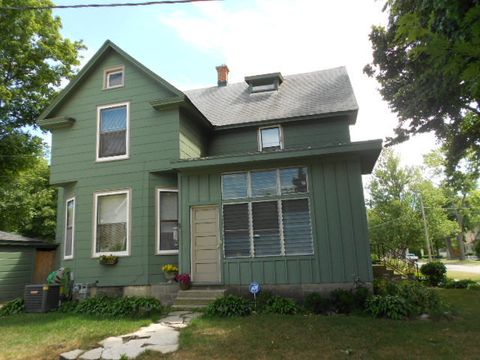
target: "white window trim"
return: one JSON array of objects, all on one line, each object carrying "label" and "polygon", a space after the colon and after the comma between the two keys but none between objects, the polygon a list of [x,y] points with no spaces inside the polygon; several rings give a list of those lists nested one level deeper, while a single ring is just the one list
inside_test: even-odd
[{"label": "white window trim", "polygon": [[275,125],[271,126],[259,127],[257,133],[257,137],[258,151],[263,152],[262,139],[262,130],[276,128],[280,129],[279,130],[279,134],[280,150],[284,150],[284,136],[283,129],[281,125]]},{"label": "white window trim", "polygon": [[[96,162],[100,162],[120,160],[129,158],[129,140],[130,136],[129,125],[130,102],[124,102],[120,103],[111,104],[107,105],[97,106],[97,120],[96,143]],[[120,107],[122,106],[126,106],[126,151],[125,155],[112,156],[108,157],[99,157],[100,143],[100,118],[101,110],[111,108]]]},{"label": "white window trim", "polygon": [[[94,192],[94,204],[93,231],[93,238],[92,257],[97,258],[103,255],[126,256],[130,256],[131,250],[131,236],[130,232],[131,226],[131,189],[126,189],[122,190],[110,191]],[[127,223],[126,227],[127,245],[125,251],[109,252],[96,252],[97,225],[98,198],[102,196],[116,195],[119,194],[127,194]]]},{"label": "white window trim", "polygon": [[[74,255],[74,251],[75,229],[75,213],[76,201],[75,197],[74,197],[67,199],[65,202],[65,219],[64,244],[63,259],[68,260],[73,259]],[[66,253],[67,230],[68,221],[68,203],[73,200],[72,224],[72,238],[71,255],[67,256]]]},{"label": "white window trim", "polygon": [[[155,196],[156,202],[155,208],[156,220],[156,231],[155,254],[158,255],[174,255],[179,253],[179,250],[160,250],[160,240],[161,242],[160,233],[160,192],[176,192],[178,195],[178,189],[170,188],[156,188],[156,198]],[[179,236],[179,230],[177,226],[177,236]],[[180,208],[180,204],[178,204],[178,211]],[[179,217],[179,214],[176,216]],[[177,200],[178,202],[178,197]]]},{"label": "white window trim", "polygon": [[[104,70],[103,83],[103,90],[115,89],[116,88],[124,87],[125,79],[125,70],[123,64],[122,66],[118,66],[110,68],[108,68]],[[118,85],[112,86],[108,86],[108,76],[112,74],[120,73],[121,72],[123,74],[122,79],[122,83]]]}]

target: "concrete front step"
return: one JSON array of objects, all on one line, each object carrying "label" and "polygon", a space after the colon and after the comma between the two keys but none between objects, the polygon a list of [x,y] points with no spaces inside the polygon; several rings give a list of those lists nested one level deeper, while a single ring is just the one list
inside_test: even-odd
[{"label": "concrete front step", "polygon": [[198,308],[205,307],[219,298],[223,297],[225,293],[225,289],[216,288],[212,289],[198,288],[194,288],[189,290],[180,290],[174,303],[173,307],[177,309],[178,308],[196,309]]},{"label": "concrete front step", "polygon": [[171,308],[177,310],[199,310],[203,309],[207,307],[206,305],[187,305],[189,306],[183,305],[177,305],[173,304]]}]

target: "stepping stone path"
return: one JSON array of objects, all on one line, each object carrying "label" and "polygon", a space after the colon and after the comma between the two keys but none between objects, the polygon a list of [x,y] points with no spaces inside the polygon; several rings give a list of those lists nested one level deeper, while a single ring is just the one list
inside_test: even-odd
[{"label": "stepping stone path", "polygon": [[147,350],[156,351],[166,354],[178,350],[179,329],[187,327],[192,320],[200,316],[201,314],[188,311],[175,311],[168,314],[167,317],[160,319],[158,323],[153,323],[146,327],[142,327],[137,332],[119,336],[107,338],[98,343],[99,347],[89,350],[84,350],[78,349],[67,352],[60,355],[60,360],[98,360],[102,359],[107,360],[118,360],[123,356],[129,359],[134,359]]}]

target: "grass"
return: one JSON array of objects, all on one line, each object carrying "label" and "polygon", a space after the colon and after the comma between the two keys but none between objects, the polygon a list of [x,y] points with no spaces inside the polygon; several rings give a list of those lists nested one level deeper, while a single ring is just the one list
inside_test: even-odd
[{"label": "grass", "polygon": [[462,260],[464,261],[453,259],[454,260],[442,259],[441,262],[442,262],[449,265],[461,265],[476,266],[480,266],[480,260]]},{"label": "grass", "polygon": [[[255,315],[244,318],[218,319],[201,318],[194,321],[190,327],[181,331],[179,352],[168,355],[152,352],[137,358],[141,360],[171,359],[187,359],[312,359],[316,358],[331,359],[479,359],[474,340],[480,337],[480,291],[452,289],[438,289],[441,297],[456,308],[459,314],[452,320],[425,321],[420,320],[400,321],[377,319],[359,315],[316,316],[312,315],[279,316],[273,315]],[[0,319],[0,359],[56,359],[60,353],[79,347],[93,347],[97,341],[109,336],[127,333],[147,324],[150,320],[118,319],[100,319],[75,315],[51,313],[47,314],[24,314]]]},{"label": "grass", "polygon": [[58,313],[48,313],[44,314],[23,314],[0,318],[0,360],[7,360],[34,359],[43,360],[58,359],[59,354],[79,347],[86,348],[95,346],[96,342],[110,336],[125,334],[136,330],[141,327],[150,323],[152,319],[101,319],[89,316]]},{"label": "grass", "polygon": [[458,317],[452,320],[427,321],[423,320],[397,321],[378,319],[355,315],[349,316],[340,315],[334,316],[299,315],[291,316],[259,315],[244,318],[222,319],[198,319],[189,327],[181,331],[180,351],[167,356],[152,352],[141,356],[140,360],[173,359],[301,359],[463,359],[479,359],[478,350],[472,339],[480,339],[480,291],[456,290],[438,290],[443,298],[459,310]]},{"label": "grass", "polygon": [[465,272],[448,270],[447,273],[447,277],[450,278],[460,280],[466,279],[470,279],[475,281],[479,281],[480,283],[480,273]]}]

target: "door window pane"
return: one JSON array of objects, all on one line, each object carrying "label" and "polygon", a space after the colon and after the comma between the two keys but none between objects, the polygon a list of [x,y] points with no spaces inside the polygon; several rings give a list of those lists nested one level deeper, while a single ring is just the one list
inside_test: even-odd
[{"label": "door window pane", "polygon": [[242,198],[247,197],[247,173],[236,173],[234,174],[228,174],[222,176],[223,191],[223,199],[229,199]]},{"label": "door window pane", "polygon": [[161,191],[159,198],[160,203],[159,206],[160,211],[159,214],[160,218],[159,220],[160,228],[159,251],[178,250],[178,193],[176,192]]},{"label": "door window pane", "polygon": [[301,168],[292,168],[280,169],[280,174],[281,190],[282,194],[299,193],[303,193],[307,192],[307,169],[303,167]]},{"label": "door window pane", "polygon": [[253,222],[254,244],[255,256],[281,255],[281,248],[279,223],[277,201],[270,201],[268,202],[256,202],[252,203],[252,218]]},{"label": "door window pane", "polygon": [[298,255],[313,254],[313,244],[309,206],[307,199],[300,199],[296,200],[282,200],[282,212],[284,232],[285,250],[285,255]]},{"label": "door window pane", "polygon": [[225,257],[235,257],[250,256],[250,244],[249,221],[249,215],[248,204],[230,204],[223,206],[224,243]]}]

